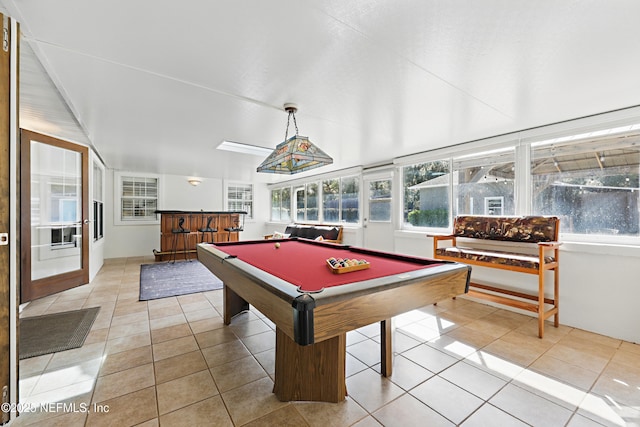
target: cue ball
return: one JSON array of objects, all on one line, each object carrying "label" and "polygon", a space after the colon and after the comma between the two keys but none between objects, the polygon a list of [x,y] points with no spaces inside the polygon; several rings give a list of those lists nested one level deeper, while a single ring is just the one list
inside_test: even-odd
[{"label": "cue ball", "polygon": [[275,243],[275,247],[277,250],[280,246],[280,243]]}]

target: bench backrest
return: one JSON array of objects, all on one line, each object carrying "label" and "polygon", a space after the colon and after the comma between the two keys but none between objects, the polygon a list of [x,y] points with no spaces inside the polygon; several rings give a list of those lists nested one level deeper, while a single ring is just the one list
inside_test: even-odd
[{"label": "bench backrest", "polygon": [[342,225],[303,224],[295,223],[297,224],[291,224],[287,226],[284,233],[290,237],[300,237],[310,239],[315,239],[321,236],[325,240],[331,240],[342,241]]},{"label": "bench backrest", "polygon": [[480,216],[471,215],[467,216],[457,216],[454,221],[453,235],[458,237],[520,242],[529,242],[533,243],[557,241],[559,230],[559,218],[551,216],[524,216],[520,217],[512,216]]}]

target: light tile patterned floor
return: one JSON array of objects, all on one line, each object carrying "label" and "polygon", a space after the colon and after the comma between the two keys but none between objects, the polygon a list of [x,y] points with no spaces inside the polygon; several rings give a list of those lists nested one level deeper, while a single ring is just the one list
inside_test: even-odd
[{"label": "light tile patterned floor", "polygon": [[640,425],[640,346],[568,327],[547,327],[545,339],[537,339],[537,323],[533,318],[459,298],[394,318],[394,373],[389,379],[379,376],[378,327],[373,325],[348,333],[347,378],[348,397],[343,403],[279,402],[273,394],[275,326],[257,311],[240,315],[227,328],[222,321],[222,290],[142,302],[138,301],[140,264],[153,262],[152,258],[108,259],[93,283],[32,302],[22,311],[22,317],[95,306],[102,307],[83,348],[20,361],[20,392],[22,403],[45,405],[38,411],[21,415],[12,425],[73,426],[241,426],[453,426],[555,426]]}]

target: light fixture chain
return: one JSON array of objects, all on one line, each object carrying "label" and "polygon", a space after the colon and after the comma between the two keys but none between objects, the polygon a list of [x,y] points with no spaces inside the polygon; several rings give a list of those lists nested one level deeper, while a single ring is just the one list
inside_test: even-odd
[{"label": "light fixture chain", "polygon": [[288,137],[288,131],[291,117],[293,116],[294,125],[296,130],[296,134],[294,135],[298,135],[300,133],[299,132],[296,119],[295,117],[295,113],[293,110],[289,110],[288,115],[287,124],[284,141],[286,141]]},{"label": "light fixture chain", "polygon": [[285,132],[285,136],[284,141],[286,141],[288,137],[288,131],[290,122],[291,114],[292,116],[292,111],[289,111],[288,115],[287,124]]},{"label": "light fixture chain", "polygon": [[296,137],[299,133],[299,132],[295,115],[295,112],[293,111],[292,110],[290,114],[293,116],[294,125],[296,130]]}]

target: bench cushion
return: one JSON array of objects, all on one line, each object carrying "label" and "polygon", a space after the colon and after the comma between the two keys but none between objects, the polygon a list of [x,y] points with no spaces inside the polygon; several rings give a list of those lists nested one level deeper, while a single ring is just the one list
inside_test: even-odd
[{"label": "bench cushion", "polygon": [[[435,253],[440,256],[446,256],[468,260],[519,267],[531,269],[539,269],[539,260],[538,256],[517,253],[498,251],[489,251],[478,249],[459,247],[448,247],[446,248],[438,248]],[[554,257],[550,256],[545,256],[545,263],[550,263],[555,261]]]},{"label": "bench cushion", "polygon": [[523,217],[469,216],[459,216],[455,218],[453,230],[453,235],[457,237],[476,238],[483,239],[534,243],[555,241],[557,238],[559,219],[555,217],[527,216]]}]

